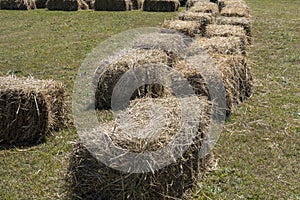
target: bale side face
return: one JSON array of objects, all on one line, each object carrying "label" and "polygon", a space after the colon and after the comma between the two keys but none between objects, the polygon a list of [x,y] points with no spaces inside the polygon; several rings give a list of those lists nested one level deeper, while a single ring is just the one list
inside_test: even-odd
[{"label": "bale side face", "polygon": [[45,99],[43,95],[33,90],[19,89],[11,89],[1,86],[0,89],[0,144],[13,144],[20,145],[35,144],[41,142],[44,138],[46,134],[48,127],[48,112],[47,105]]},{"label": "bale side face", "polygon": [[210,38],[211,37],[228,37],[230,36],[239,37],[244,45],[248,44],[248,42],[245,30],[242,27],[233,25],[225,25],[211,24],[206,27],[206,32],[205,36]]},{"label": "bale side face", "polygon": [[[163,64],[169,66],[174,61],[168,54],[163,51],[159,50],[154,50],[136,49],[134,50],[129,50],[128,52],[122,53],[117,57],[109,64],[105,66],[106,70],[104,74],[99,78],[97,85],[97,88],[95,94],[95,98],[96,102],[95,105],[97,109],[111,109],[111,99],[115,85],[117,84],[122,75],[126,73],[129,69],[137,68],[145,64]],[[158,97],[164,95],[164,88],[156,84],[152,84],[150,85],[146,85],[139,88],[132,94],[132,99],[141,97],[146,96]],[[96,72],[95,78],[98,79],[99,77],[98,71]]]},{"label": "bale side face", "polygon": [[2,77],[0,77],[0,88],[8,88],[14,90],[35,91],[42,95],[46,102],[47,106],[47,111],[48,115],[47,119],[48,123],[48,130],[55,130],[60,128],[64,123],[65,116],[65,112],[64,91],[63,85],[59,82],[50,80],[40,80],[29,78]]},{"label": "bale side face", "polygon": [[132,4],[131,0],[95,0],[94,9],[97,11],[123,11],[132,10]]},{"label": "bale side face", "polygon": [[202,51],[203,49],[207,51],[210,54],[225,54],[229,55],[236,54],[245,54],[245,47],[243,43],[239,37],[229,36],[231,37],[222,37],[202,38],[196,38],[196,40],[191,44],[190,49],[191,52],[197,52],[200,50]]},{"label": "bale side face", "polygon": [[158,12],[173,12],[178,11],[180,4],[181,3],[177,0],[144,0],[142,8],[143,8],[143,11]]},{"label": "bale side face", "polygon": [[219,12],[218,6],[214,3],[208,2],[197,2],[187,11],[193,12],[197,12],[212,13],[213,15],[217,15]]},{"label": "bale side face", "polygon": [[197,21],[202,24],[205,25],[210,24],[214,22],[215,18],[211,13],[199,13],[187,11],[183,11],[178,14],[178,18],[181,20],[186,21]]},{"label": "bale side face", "polygon": [[223,9],[222,7],[221,13],[220,11],[221,16],[232,17],[244,17],[249,18],[250,16],[250,12],[248,8],[246,7],[227,6],[226,5]]},{"label": "bale side face", "polygon": [[239,26],[243,27],[245,31],[247,36],[248,44],[251,44],[252,38],[252,24],[250,19],[249,18],[241,17],[229,17],[219,16],[221,17],[217,17],[216,22],[217,24],[224,25],[232,25]]},{"label": "bale side face", "polygon": [[175,20],[166,20],[163,24],[162,26],[163,28],[176,30],[187,35],[191,37],[195,37],[197,35],[203,35],[205,31],[204,27],[201,27],[201,25],[199,22],[195,21],[191,21]]}]

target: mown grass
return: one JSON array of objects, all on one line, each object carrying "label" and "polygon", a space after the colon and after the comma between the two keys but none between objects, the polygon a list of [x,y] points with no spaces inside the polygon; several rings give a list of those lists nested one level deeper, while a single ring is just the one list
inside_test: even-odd
[{"label": "mown grass", "polygon": [[[269,0],[247,0],[251,8],[254,21],[254,43],[249,55],[250,59],[253,63],[252,72],[255,79],[254,96],[238,108],[227,123],[223,133],[214,151],[219,164],[217,169],[208,174],[205,180],[195,193],[195,199],[300,199],[300,86],[300,54],[299,50],[300,42],[300,9],[300,3],[296,0],[275,1]],[[48,12],[41,10],[28,12],[18,11],[0,11],[0,19],[1,23],[0,32],[0,75],[14,74],[18,76],[32,76],[43,79],[49,78],[62,81],[71,95],[73,82],[78,68],[87,54],[102,41],[112,35],[131,28],[140,27],[158,26],[165,18],[171,18],[175,13],[146,13],[138,11],[130,12]],[[77,136],[74,128],[69,127],[48,137],[46,142],[35,147],[0,150],[0,199],[63,199],[65,194],[63,177],[65,173],[67,164],[66,159]]]}]

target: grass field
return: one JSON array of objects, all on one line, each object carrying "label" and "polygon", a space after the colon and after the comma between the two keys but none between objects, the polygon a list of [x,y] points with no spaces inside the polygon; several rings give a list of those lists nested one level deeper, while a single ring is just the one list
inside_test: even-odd
[{"label": "grass field", "polygon": [[[254,22],[253,30],[254,40],[249,56],[252,62],[252,72],[255,80],[253,97],[240,106],[226,124],[224,131],[214,151],[219,163],[217,169],[208,174],[205,180],[195,192],[195,199],[300,199],[300,48],[300,2],[296,0],[247,0],[248,4],[251,8]],[[83,11],[70,13],[66,12],[49,12],[41,11],[0,11],[0,75],[14,74],[18,76],[32,76],[36,78],[60,80],[65,84],[68,95],[71,95],[73,82],[78,68],[87,54],[102,41],[112,35],[132,28],[141,27],[158,26],[166,18],[171,18],[175,13],[147,13],[138,11],[126,12],[101,12]],[[5,150],[0,150],[0,199],[10,200],[21,199],[64,199],[64,176],[67,164],[66,158],[77,138],[74,128],[70,126],[59,132],[54,133],[48,137],[46,143],[28,148],[17,148]]]}]

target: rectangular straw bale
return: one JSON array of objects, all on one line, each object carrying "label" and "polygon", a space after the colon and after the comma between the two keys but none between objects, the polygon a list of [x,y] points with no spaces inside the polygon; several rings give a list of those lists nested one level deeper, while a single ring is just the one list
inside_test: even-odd
[{"label": "rectangular straw bale", "polygon": [[97,11],[125,11],[132,10],[132,1],[130,0],[95,0],[94,9]]},{"label": "rectangular straw bale", "polygon": [[201,38],[196,38],[196,40],[191,44],[190,48],[192,52],[194,52],[206,50],[208,53],[213,54],[245,54],[245,47],[243,43],[239,37],[229,36],[231,37],[221,37]]},{"label": "rectangular straw bale", "polygon": [[238,7],[233,5],[231,6],[232,5],[228,6],[230,5],[223,7],[220,13],[222,15],[220,16],[235,17],[244,17],[249,18],[250,16],[250,11],[248,7]]},{"label": "rectangular straw bale", "polygon": [[9,77],[0,77],[0,102],[1,112],[0,116],[1,120],[1,136],[0,141],[2,140],[6,142],[18,143],[35,141],[43,138],[48,130],[57,129],[63,125],[64,121],[65,106],[64,105],[64,90],[61,83],[49,80],[43,80]]},{"label": "rectangular straw bale", "polygon": [[233,25],[223,25],[213,24],[209,24],[206,28],[206,32],[205,36],[208,37],[225,37],[232,36],[239,37],[243,43],[244,44],[246,45],[248,42],[245,30],[242,27]]},{"label": "rectangular straw bale", "polygon": [[205,31],[205,26],[201,25],[199,22],[195,21],[191,21],[175,20],[165,20],[162,26],[164,28],[176,30],[185,34],[191,37],[193,37],[197,35],[203,35]]},{"label": "rectangular straw bale", "polygon": [[[207,152],[202,158],[200,150],[205,146],[204,138],[206,137],[210,116],[211,105],[206,98],[199,98],[199,107],[197,106],[192,108],[187,106],[185,109],[194,114],[190,115],[199,121],[199,127],[192,130],[190,123],[181,123],[181,108],[178,99],[169,96],[168,98],[156,99],[147,98],[143,99],[138,99],[131,102],[128,108],[120,113],[121,116],[125,115],[132,119],[132,123],[122,125],[116,120],[105,124],[101,127],[95,129],[90,135],[97,135],[97,132],[104,133],[117,148],[125,150],[129,153],[133,152],[137,155],[134,162],[125,162],[122,157],[115,158],[111,158],[111,166],[121,165],[125,168],[121,171],[107,166],[94,156],[96,153],[100,159],[110,154],[110,148],[103,156],[103,152],[94,152],[95,154],[91,154],[84,145],[79,143],[75,145],[72,153],[70,159],[67,177],[70,199],[76,198],[93,199],[121,199],[125,200],[140,199],[182,199],[186,192],[194,186],[199,181],[210,164],[212,154]],[[178,158],[172,163],[162,168],[152,172],[138,173],[127,173],[127,164],[131,170],[130,166],[138,162],[144,152],[155,152],[171,142],[178,129],[183,127],[187,134],[191,132],[195,134],[190,145],[182,156]],[[134,137],[135,131],[146,131],[149,129],[144,124],[144,120],[148,122],[157,120],[162,123],[162,127],[157,133],[157,137],[142,139],[138,139]],[[164,164],[166,161],[164,156],[169,155],[175,158],[174,152],[170,151],[162,155],[158,152],[153,154],[153,157],[160,159],[152,162]],[[158,113],[158,117],[149,119],[149,111],[153,111]],[[97,142],[101,139],[93,138],[93,142],[98,146],[102,145]],[[182,99],[183,102],[189,103],[190,96]],[[163,111],[156,109],[153,110],[153,106],[159,108],[164,108]],[[93,150],[93,144],[88,148]],[[166,114],[162,119],[159,116]],[[149,169],[148,165],[144,167]]]},{"label": "rectangular straw bale", "polygon": [[143,5],[142,7],[143,11],[158,12],[171,12],[178,11],[180,4],[179,0],[144,0]]},{"label": "rectangular straw bale", "polygon": [[223,8],[228,5],[239,4],[243,4],[247,5],[246,4],[244,0],[218,0],[217,4],[218,4],[219,9],[221,12],[222,8]]},{"label": "rectangular straw bale", "polygon": [[[213,61],[212,69],[209,69],[210,65],[207,64],[207,59],[203,60],[198,56],[197,66],[193,66],[187,61],[183,60],[175,65],[175,69],[185,77],[188,81],[197,95],[204,95],[211,99],[210,94],[208,90],[207,84],[208,78],[210,83],[220,84],[218,82],[214,81],[220,78],[223,82],[226,93],[227,116],[229,115],[234,108],[241,102],[246,99],[251,95],[252,81],[248,66],[247,65],[244,56],[237,55],[233,55],[211,54],[212,63]],[[212,72],[206,73],[208,72],[204,70],[209,70]],[[218,72],[213,71],[218,69]],[[212,84],[210,87],[214,87]]]},{"label": "rectangular straw bale", "polygon": [[181,20],[186,21],[196,21],[205,26],[214,22],[215,18],[211,13],[200,13],[187,11],[183,11],[178,14],[178,18]]},{"label": "rectangular straw bale", "polygon": [[33,0],[0,0],[0,9],[5,10],[26,10],[35,9],[36,7],[35,1]]},{"label": "rectangular straw bale", "polygon": [[206,2],[207,3],[211,1],[209,0],[187,0],[186,3],[186,10],[188,10],[192,7],[193,7],[195,3],[200,2]]},{"label": "rectangular straw bale", "polygon": [[217,4],[209,2],[197,2],[189,9],[187,10],[191,12],[195,12],[212,13],[213,15],[217,15],[219,12],[219,10]]},{"label": "rectangular straw bale", "polygon": [[[95,97],[96,101],[95,105],[97,109],[111,109],[111,98],[113,91],[121,76],[131,69],[140,67],[146,64],[163,64],[169,66],[173,60],[167,53],[161,50],[141,49],[129,49],[112,58],[108,63],[104,63],[102,67],[106,69],[105,73],[99,78],[101,72],[97,70],[95,75],[97,86]],[[146,85],[134,92],[132,96],[133,99],[138,97],[149,96],[155,97],[164,95],[164,90],[162,86],[155,84],[151,85]]]},{"label": "rectangular straw bale", "polygon": [[228,17],[220,16],[216,18],[216,23],[222,25],[232,25],[239,26],[243,27],[246,33],[247,37],[248,43],[251,44],[252,36],[252,23],[250,19],[249,18],[241,17]]}]

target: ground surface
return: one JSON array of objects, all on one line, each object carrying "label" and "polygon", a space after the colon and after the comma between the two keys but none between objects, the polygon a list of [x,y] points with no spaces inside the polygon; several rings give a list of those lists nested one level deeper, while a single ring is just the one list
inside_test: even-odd
[{"label": "ground surface", "polygon": [[[215,153],[219,163],[216,170],[207,175],[206,179],[195,193],[195,199],[300,199],[300,56],[300,2],[296,0],[247,0],[248,4],[251,8],[254,22],[254,44],[248,56],[253,63],[252,70],[255,79],[254,96],[238,108],[227,123],[222,135],[215,149]],[[49,78],[62,81],[67,89],[67,94],[71,94],[73,81],[77,71],[86,54],[92,50],[100,42],[112,35],[131,28],[146,26],[157,26],[166,18],[171,18],[175,14],[132,12],[47,12],[42,10],[29,12],[19,11],[0,11],[0,75],[14,74],[18,76],[32,76],[43,79]],[[0,199],[62,199],[64,195],[63,187],[64,183],[63,178],[67,164],[66,159],[77,137],[74,129],[69,127],[48,137],[46,143],[30,148],[18,148],[6,150],[0,150]]]}]

